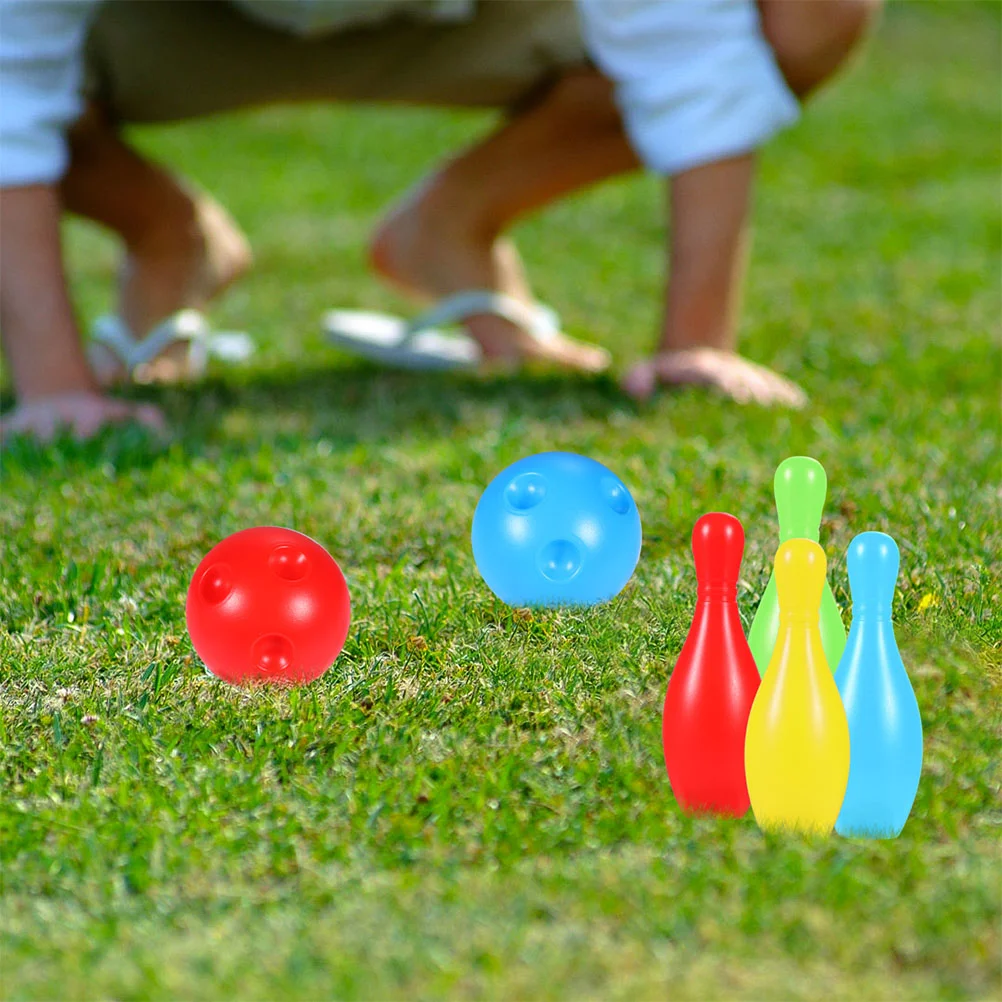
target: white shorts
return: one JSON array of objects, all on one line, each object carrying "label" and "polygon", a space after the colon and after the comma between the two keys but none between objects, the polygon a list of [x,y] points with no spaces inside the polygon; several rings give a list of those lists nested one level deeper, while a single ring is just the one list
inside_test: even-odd
[{"label": "white shorts", "polygon": [[749,152],[798,119],[800,105],[787,86],[763,33],[754,0],[578,0],[587,45],[594,60],[616,85],[617,98],[631,142],[646,166],[660,174],[675,174],[709,162]]}]

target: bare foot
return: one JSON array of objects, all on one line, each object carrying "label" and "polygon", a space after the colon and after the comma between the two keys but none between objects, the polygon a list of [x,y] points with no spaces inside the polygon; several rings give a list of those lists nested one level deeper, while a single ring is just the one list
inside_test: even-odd
[{"label": "bare foot", "polygon": [[30,438],[42,443],[50,442],[62,431],[67,430],[78,442],[91,438],[104,428],[113,424],[134,422],[161,436],[166,431],[162,412],[150,405],[136,404],[103,396],[95,392],[81,391],[38,398],[20,403],[0,420],[0,444],[7,444],[9,440],[18,437]]},{"label": "bare foot", "polygon": [[643,400],[649,398],[659,385],[704,385],[716,389],[737,402],[802,408],[807,403],[807,396],[801,388],[786,378],[735,353],[706,348],[695,348],[661,353],[634,366],[627,374],[622,383],[624,390],[633,397]]},{"label": "bare foot", "polygon": [[[160,322],[183,308],[202,309],[249,269],[251,262],[251,251],[246,238],[223,208],[206,195],[193,195],[185,218],[165,218],[162,224],[128,247],[120,273],[120,316],[133,334],[141,338]],[[182,340],[173,345],[150,365],[144,381],[173,382],[186,377],[188,344]],[[106,386],[125,378],[124,368],[111,356],[102,353],[96,376],[101,385]]]},{"label": "bare foot", "polygon": [[[520,258],[514,245],[507,238],[482,237],[462,225],[455,203],[450,204],[433,183],[416,190],[382,220],[371,243],[370,256],[373,267],[382,277],[413,297],[432,301],[469,289],[490,289],[530,303],[534,302]],[[486,359],[504,363],[540,361],[575,370],[592,373],[604,371],[612,361],[607,351],[560,334],[541,342],[505,318],[486,314],[468,318],[465,325],[470,335],[480,344]]]}]

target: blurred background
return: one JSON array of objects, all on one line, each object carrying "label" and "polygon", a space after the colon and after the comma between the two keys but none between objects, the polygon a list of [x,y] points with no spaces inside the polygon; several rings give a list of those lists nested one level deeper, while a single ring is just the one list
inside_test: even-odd
[{"label": "blurred background", "polygon": [[[212,312],[217,326],[250,330],[260,347],[249,367],[217,370],[204,386],[133,390],[164,405],[179,435],[165,451],[125,432],[85,446],[21,447],[4,456],[0,606],[0,851],[4,865],[3,988],[7,998],[304,997],[954,999],[1000,998],[999,708],[1002,703],[1000,522],[1002,7],[967,3],[890,3],[864,56],[762,154],[741,350],[804,385],[812,401],[802,413],[739,406],[692,388],[638,408],[609,380],[530,374],[483,380],[378,371],[323,344],[318,318],[331,306],[408,310],[366,270],[365,241],[381,210],[446,153],[490,127],[492,115],[399,109],[283,108],[131,133],[139,144],[216,194],[251,237],[256,267]],[[889,531],[901,546],[895,629],[922,709],[927,754],[917,802],[902,838],[890,844],[761,836],[752,823],[694,820],[679,813],[664,777],[659,724],[666,681],[691,619],[695,588],[688,542],[696,518],[713,509],[738,514],[748,537],[738,602],[747,625],[765,586],[777,541],[771,479],[780,460],[798,454],[818,457],[830,478],[823,535],[834,593],[849,617],[844,549],[863,528]],[[468,530],[479,492],[500,469],[527,453],[557,448],[588,454],[610,466],[632,490],[644,520],[644,549],[635,579],[614,603],[589,612],[517,614],[494,601],[473,567]],[[353,596],[353,632],[335,667],[308,691],[250,696],[204,678],[184,633],[183,598],[190,574],[212,543],[247,525],[287,524],[323,542],[345,570]],[[620,368],[649,349],[657,336],[664,281],[665,215],[662,183],[640,173],[552,207],[515,232],[541,298],[561,311],[570,333],[607,345]],[[93,228],[72,221],[66,228],[73,288],[85,321],[110,308],[117,249]]]}]

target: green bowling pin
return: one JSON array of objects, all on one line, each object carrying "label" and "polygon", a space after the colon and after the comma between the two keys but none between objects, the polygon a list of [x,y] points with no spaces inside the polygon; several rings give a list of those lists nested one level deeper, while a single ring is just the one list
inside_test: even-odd
[{"label": "green bowling pin", "polygon": [[[791,457],[781,463],[775,474],[774,489],[780,532],[780,544],[795,538],[803,538],[818,542],[822,515],[827,493],[827,476],[820,463],[810,457]],[[764,674],[773,652],[779,630],[779,607],[774,575],[771,576],[749,631],[748,642],[760,674]],[[823,649],[830,669],[834,674],[846,644],[846,634],[838,605],[826,579],[822,595],[820,609],[820,629]]]}]

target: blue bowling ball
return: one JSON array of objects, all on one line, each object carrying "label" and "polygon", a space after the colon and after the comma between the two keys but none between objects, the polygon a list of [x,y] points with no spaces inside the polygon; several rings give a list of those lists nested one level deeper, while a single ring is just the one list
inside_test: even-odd
[{"label": "blue bowling ball", "polygon": [[609,469],[594,460],[571,453],[551,452],[525,457],[495,476],[481,497],[473,516],[472,547],[478,570],[495,595],[510,606],[586,606],[610,600],[628,583],[638,562],[642,540],[641,517],[627,488]]}]

